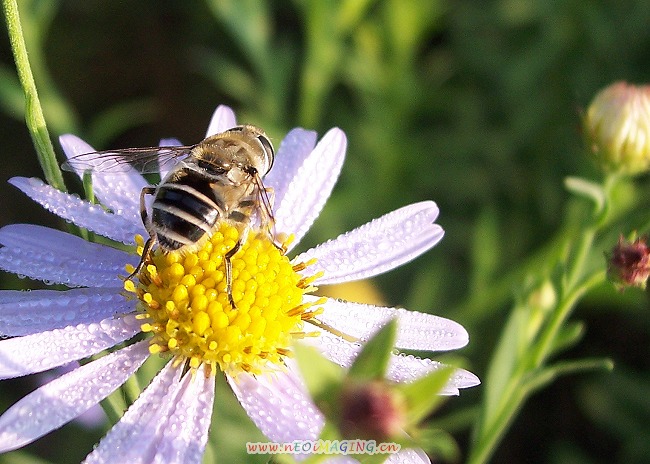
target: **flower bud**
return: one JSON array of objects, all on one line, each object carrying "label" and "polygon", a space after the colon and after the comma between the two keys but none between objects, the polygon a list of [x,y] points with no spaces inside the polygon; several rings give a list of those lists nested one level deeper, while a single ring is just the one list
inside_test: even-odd
[{"label": "flower bud", "polygon": [[650,167],[650,86],[637,86],[622,82],[617,82],[600,91],[591,103],[583,120],[585,132],[591,150],[601,167],[606,171],[632,175],[646,172]]},{"label": "flower bud", "polygon": [[650,250],[647,245],[645,238],[639,238],[632,242],[627,242],[620,236],[618,243],[614,248],[608,258],[608,277],[620,290],[633,286],[645,288],[647,280],[650,275]]},{"label": "flower bud", "polygon": [[557,305],[557,293],[554,286],[550,280],[546,280],[531,292],[526,300],[528,313],[524,320],[527,320],[525,334],[527,340],[531,342],[538,334],[544,323],[547,319],[548,313]]},{"label": "flower bud", "polygon": [[557,303],[557,293],[554,286],[550,280],[545,280],[541,285],[531,292],[528,298],[528,305],[532,308],[546,313],[552,309]]},{"label": "flower bud", "polygon": [[346,438],[372,439],[382,441],[399,436],[405,425],[406,403],[400,392],[393,388],[387,383],[379,381],[360,384],[354,383],[345,386],[342,393],[341,404],[340,430]]}]

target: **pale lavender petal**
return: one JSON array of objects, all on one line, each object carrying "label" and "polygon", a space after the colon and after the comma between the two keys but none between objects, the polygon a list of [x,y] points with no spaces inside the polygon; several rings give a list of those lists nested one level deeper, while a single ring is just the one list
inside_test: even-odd
[{"label": "pale lavender petal", "polygon": [[214,376],[206,375],[205,368],[198,369],[196,375],[188,374],[180,378],[183,364],[177,365],[172,361],[165,366],[119,421],[100,442],[98,446],[86,459],[85,463],[152,463],[156,462],[179,463],[200,463],[207,440],[207,436],[214,397]]},{"label": "pale lavender petal", "polygon": [[131,338],[140,331],[141,323],[132,314],[115,319],[106,319],[98,323],[80,324],[50,331],[8,339],[0,340],[0,379],[12,378],[39,372],[90,356]]},{"label": "pale lavender petal", "polygon": [[[300,342],[316,347],[325,357],[345,368],[349,368],[362,348],[360,344],[349,342],[328,332],[313,327],[313,331],[321,332],[318,337],[306,338]],[[444,364],[424,358],[419,358],[411,355],[393,354],[390,359],[387,378],[397,382],[411,382],[432,371],[445,367]],[[439,394],[446,395],[457,395],[459,388],[467,388],[480,384],[479,379],[472,373],[463,369],[456,369],[445,387]]]},{"label": "pale lavender petal", "polygon": [[[398,382],[412,382],[433,371],[448,367],[448,366],[442,363],[425,358],[421,358],[411,355],[398,354],[391,356],[387,377],[391,380]],[[480,384],[480,381],[476,375],[464,369],[456,368],[445,386],[439,393],[442,395],[459,395],[459,389],[469,388]]]},{"label": "pale lavender petal", "polygon": [[285,371],[274,371],[267,374],[255,377],[246,373],[241,373],[234,378],[227,374],[227,379],[239,401],[258,428],[271,440],[277,442],[290,442],[294,440],[313,440],[317,438],[324,423],[323,416],[313,403],[302,381],[290,360],[288,365],[292,367]]},{"label": "pale lavender petal", "polygon": [[120,420],[99,443],[92,453],[87,456],[85,463],[150,463],[155,454],[159,436],[159,428],[163,427],[164,419],[174,407],[173,400],[186,383],[180,381],[180,375],[182,368],[182,364],[175,366],[173,362],[168,362],[125,413]]},{"label": "pale lavender petal", "polygon": [[299,168],[282,197],[282,202],[276,202],[275,218],[277,232],[282,233],[293,234],[295,239],[290,248],[296,245],[308,230],[321,211],[333,188],[340,173],[345,155],[347,140],[344,132],[337,128],[333,128],[325,134]]},{"label": "pale lavender petal", "polygon": [[219,105],[213,114],[206,133],[206,138],[213,135],[223,132],[237,125],[235,114],[230,107],[223,105]]},{"label": "pale lavender petal", "polygon": [[[92,179],[93,190],[103,205],[109,208],[116,214],[123,216],[130,222],[135,223],[140,219],[140,213],[139,200],[142,189],[148,185],[145,179],[135,169],[131,168],[123,172],[116,173],[102,172],[93,172]],[[70,134],[60,136],[60,143],[67,157],[75,156],[95,151],[95,149],[79,138]],[[76,169],[77,175],[82,179],[85,171]]]},{"label": "pale lavender petal", "polygon": [[[74,419],[74,423],[79,426],[89,429],[100,429],[105,426],[107,417],[105,412],[102,408],[100,404],[95,404],[89,409]],[[81,364],[77,361],[73,361],[57,368],[52,369],[39,374],[37,378],[32,380],[41,385],[48,383],[80,367]]]},{"label": "pale lavender petal", "polygon": [[87,241],[67,233],[41,226],[22,224],[13,224],[0,229],[0,264],[0,269],[47,282],[60,283],[69,286],[108,287],[122,287],[122,282],[117,276],[126,274],[124,267],[127,263],[137,265],[138,257],[116,249]]},{"label": "pale lavender petal", "polygon": [[[444,351],[461,348],[469,342],[469,336],[463,326],[454,321],[437,316],[408,310],[354,303],[340,300],[327,299],[326,303],[322,305],[324,312],[318,319],[346,334],[362,340],[367,340],[383,326],[392,319],[398,319],[398,332],[395,346],[398,348],[433,351]],[[306,301],[316,301],[320,298],[308,296]]]},{"label": "pale lavender petal", "polygon": [[159,146],[162,147],[169,147],[182,146],[182,144],[178,139],[174,138],[162,138],[161,140],[160,138]]},{"label": "pale lavender petal", "polygon": [[[177,146],[181,146],[182,144],[178,139],[174,138],[164,138],[159,141],[159,146],[164,147],[162,146],[170,147]],[[163,163],[160,167],[160,172],[159,172],[161,180],[165,178],[171,170],[175,167],[175,163]]]},{"label": "pale lavender petal", "polygon": [[56,379],[26,396],[13,406],[0,417],[0,453],[18,448],[35,440],[75,418],[106,397],[129,378],[149,356],[147,340],[105,356]]},{"label": "pale lavender petal", "polygon": [[264,180],[264,186],[273,188],[274,192],[274,204],[280,206],[287,192],[289,186],[298,173],[315,146],[318,133],[300,128],[293,128],[282,141],[277,151],[272,169],[267,175]]},{"label": "pale lavender petal", "polygon": [[79,288],[66,291],[44,290],[24,291],[0,290],[0,336],[21,336],[43,332],[76,324],[98,322],[114,315],[130,313],[135,309],[135,303],[126,299],[121,293],[122,288]]},{"label": "pale lavender petal", "polygon": [[197,372],[195,376],[189,374],[184,377],[191,377],[182,381],[190,384],[182,392],[181,396],[173,401],[175,407],[168,419],[163,431],[163,435],[157,448],[157,452],[153,461],[161,464],[170,463],[201,463],[208,437],[215,392],[215,381],[214,376],[206,373],[204,364]]},{"label": "pale lavender petal", "polygon": [[81,199],[75,195],[65,193],[46,184],[39,179],[35,178],[14,177],[8,181],[45,208],[62,218],[78,226],[92,231],[98,234],[126,244],[133,244],[135,234],[147,235],[139,217],[135,223],[122,216],[110,213],[100,206]]},{"label": "pale lavender petal", "polygon": [[440,241],[444,234],[443,228],[433,222],[438,216],[439,210],[433,201],[425,201],[407,206],[387,214],[364,225],[316,247],[296,257],[294,262],[305,262],[313,258],[318,259],[315,264],[309,266],[303,274],[314,274],[322,271],[325,275],[317,280],[318,285],[339,283],[366,278],[391,270],[413,259],[428,250]]},{"label": "pale lavender petal", "polygon": [[352,343],[323,330],[315,327],[308,327],[310,332],[317,332],[320,334],[316,337],[309,337],[300,341],[300,343],[317,348],[325,357],[345,368],[349,368],[358,354],[361,350],[362,346],[357,343]]}]

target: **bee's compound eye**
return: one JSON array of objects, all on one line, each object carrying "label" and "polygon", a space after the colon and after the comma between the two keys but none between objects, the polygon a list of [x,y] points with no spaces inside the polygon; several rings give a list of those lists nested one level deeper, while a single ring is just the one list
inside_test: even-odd
[{"label": "bee's compound eye", "polygon": [[265,152],[268,168],[265,172],[269,172],[274,162],[274,158],[275,154],[272,144],[268,137],[265,135],[259,135],[257,138],[260,142]]}]

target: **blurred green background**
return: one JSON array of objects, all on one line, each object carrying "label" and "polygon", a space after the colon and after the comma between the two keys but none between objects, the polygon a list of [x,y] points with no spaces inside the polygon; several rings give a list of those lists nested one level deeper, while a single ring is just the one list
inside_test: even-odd
[{"label": "blurred green background", "polygon": [[[19,1],[30,56],[52,138],[73,131],[98,149],[155,145],[161,137],[176,137],[188,144],[201,140],[215,106],[222,103],[234,107],[239,120],[264,127],[277,145],[286,131],[297,125],[318,130],[321,135],[332,126],[342,127],[349,139],[346,165],[334,194],[300,249],[316,244],[410,202],[432,199],[439,204],[446,237],[435,249],[417,260],[373,281],[385,302],[456,319],[470,331],[471,344],[461,352],[472,371],[482,377],[504,321],[537,253],[557,231],[572,204],[562,182],[567,175],[598,176],[584,151],[579,114],[600,88],[618,79],[639,83],[650,82],[650,2],[639,0],[512,0],[478,1],[409,0],[151,1]],[[605,287],[582,302],[575,316],[586,322],[585,339],[566,356],[610,356],[616,363],[615,372],[564,377],[529,401],[494,456],[494,463],[641,463],[650,460],[650,328],[646,293],[639,291],[617,292]],[[42,176],[22,115],[23,104],[5,31],[0,42],[0,225],[27,221],[60,228],[64,226],[5,182],[12,176]],[[73,425],[26,448],[54,462],[79,462],[103,432]],[[447,403],[443,412],[468,411],[447,423],[464,451],[468,447],[470,414],[482,398],[480,386]],[[2,410],[14,402],[35,379],[0,383]],[[2,288],[20,288],[31,283],[2,274]],[[648,178],[640,178],[636,188],[649,199]],[[0,456],[0,462],[19,462],[24,453]],[[347,292],[346,298],[362,301],[367,295]]]}]

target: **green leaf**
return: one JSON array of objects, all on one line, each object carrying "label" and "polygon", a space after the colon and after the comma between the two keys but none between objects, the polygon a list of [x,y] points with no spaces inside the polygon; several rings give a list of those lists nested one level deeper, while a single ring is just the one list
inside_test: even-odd
[{"label": "green leaf", "polygon": [[393,350],[397,332],[397,322],[393,319],[383,327],[366,343],[349,370],[348,376],[354,380],[364,381],[380,379],[384,379],[387,369],[391,354]]},{"label": "green leaf", "polygon": [[398,59],[398,63],[404,63],[411,59],[417,52],[417,48],[423,35],[427,30],[443,13],[442,2],[431,0],[414,0],[407,2],[397,0],[385,1],[385,17],[393,52]]},{"label": "green leaf", "polygon": [[357,26],[367,12],[377,0],[343,0],[339,7],[337,24],[340,30],[346,32]]},{"label": "green leaf", "polygon": [[263,74],[269,71],[270,57],[269,52],[272,20],[269,9],[269,4],[255,0],[211,0],[208,4],[215,16],[223,22],[237,42],[246,56],[259,72]]},{"label": "green leaf", "polygon": [[21,450],[17,450],[10,453],[3,455],[2,460],[2,464],[49,464],[53,461],[46,460],[39,457],[31,453]]},{"label": "green leaf", "polygon": [[586,179],[577,177],[565,177],[565,186],[570,192],[588,199],[594,202],[596,209],[598,212],[602,211],[606,203],[607,196],[601,184],[592,182]]},{"label": "green leaf", "polygon": [[334,386],[337,390],[344,378],[345,372],[341,367],[330,361],[320,354],[315,348],[296,343],[293,348],[295,357],[306,384],[308,390],[312,397],[317,400],[330,397]]},{"label": "green leaf", "polygon": [[575,322],[567,322],[558,332],[553,342],[552,354],[558,353],[575,345],[580,340],[584,333],[585,329],[584,323],[577,321]]},{"label": "green leaf", "polygon": [[435,428],[426,428],[419,431],[416,442],[431,456],[436,457],[445,462],[459,462],[460,452],[458,445],[452,436],[448,433],[446,431]]},{"label": "green leaf", "polygon": [[599,370],[603,369],[610,371],[614,368],[613,361],[607,358],[586,358],[581,360],[571,361],[565,361],[559,362],[551,366],[538,370],[530,375],[522,385],[522,389],[524,390],[526,395],[530,395],[535,391],[544,387],[559,377],[565,375],[574,374],[580,372]]},{"label": "green leaf", "polygon": [[485,398],[483,404],[483,424],[489,424],[497,413],[503,400],[504,392],[509,386],[511,378],[520,358],[520,341],[528,321],[526,307],[518,306],[513,310],[500,338],[499,344],[492,358],[485,381]]},{"label": "green leaf", "polygon": [[398,385],[396,388],[404,395],[407,403],[407,417],[408,425],[412,426],[417,424],[434,411],[437,407],[446,397],[438,395],[450,378],[455,368],[451,366],[446,366],[428,374],[411,383]]},{"label": "green leaf", "polygon": [[501,247],[504,242],[499,229],[496,212],[491,206],[483,210],[473,228],[474,232],[472,239],[471,254],[471,263],[472,275],[471,283],[472,293],[478,293],[482,291],[494,280],[495,273],[500,264],[500,258],[503,254]]},{"label": "green leaf", "polygon": [[344,36],[337,23],[338,14],[338,3],[330,0],[303,0],[298,3],[302,8],[302,20],[305,25],[305,51],[300,83],[300,93],[299,124],[309,127],[317,127],[320,123],[320,119],[328,100],[328,95],[335,84],[345,52]]},{"label": "green leaf", "polygon": [[202,50],[196,51],[196,58],[193,63],[200,71],[203,76],[213,82],[217,88],[227,90],[232,97],[250,106],[254,105],[255,99],[259,99],[259,84],[253,75],[240,64],[228,58],[225,54],[209,50]]},{"label": "green leaf", "polygon": [[3,4],[7,28],[18,75],[25,97],[25,120],[47,182],[54,187],[62,191],[66,191],[63,179],[45,121],[29,59],[16,0],[5,0]]}]

